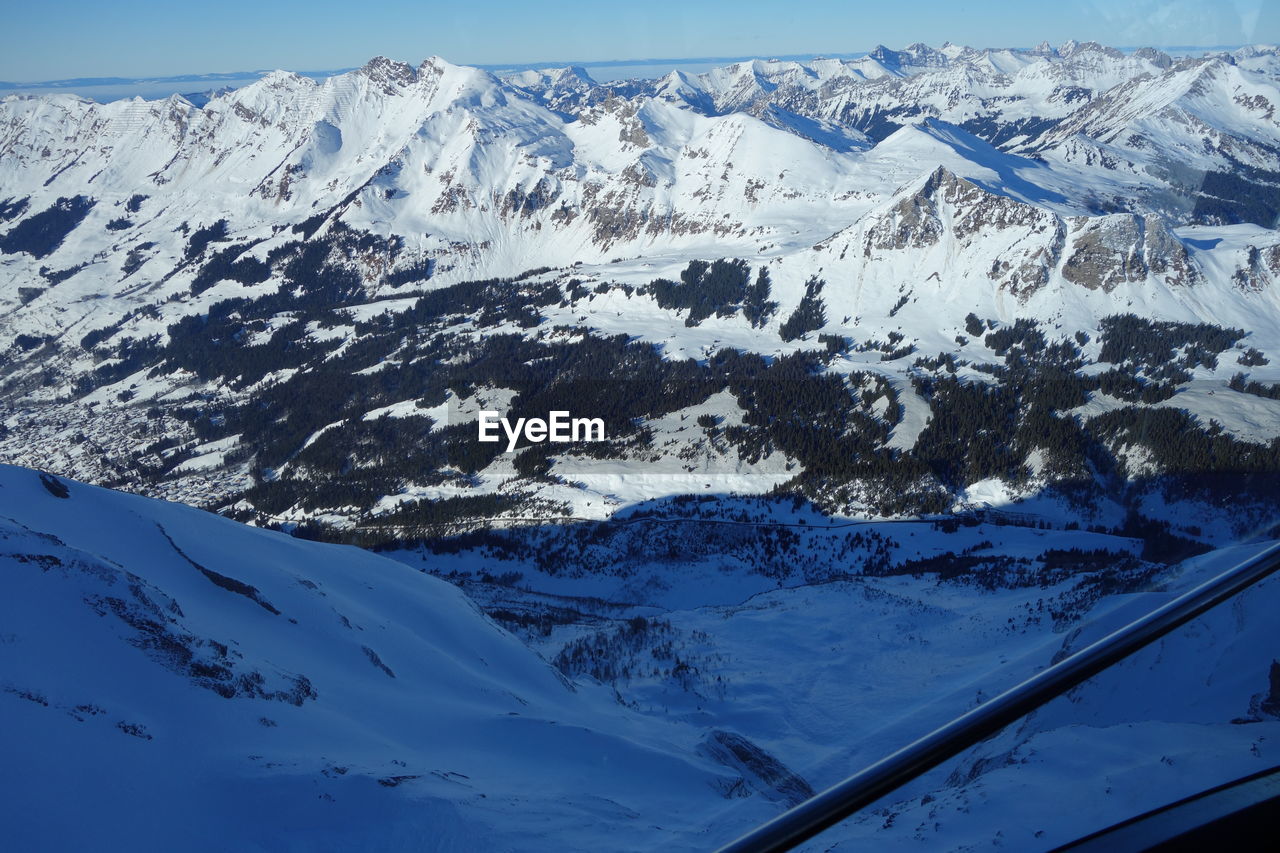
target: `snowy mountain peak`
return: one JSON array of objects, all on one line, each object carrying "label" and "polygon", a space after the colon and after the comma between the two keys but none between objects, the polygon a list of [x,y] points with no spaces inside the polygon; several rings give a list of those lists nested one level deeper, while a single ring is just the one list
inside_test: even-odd
[{"label": "snowy mountain peak", "polygon": [[386,86],[385,91],[389,94],[397,93],[399,89],[409,86],[417,80],[417,74],[414,68],[407,63],[392,60],[382,56],[378,56],[371,59],[358,71],[372,81]]},{"label": "snowy mountain peak", "polygon": [[[1090,302],[1087,291],[1111,292],[1121,285],[1158,287],[1176,302],[1178,289],[1204,282],[1204,274],[1186,247],[1158,218],[1129,214],[1065,217],[1007,194],[993,192],[941,165],[930,173],[902,187],[892,198],[851,227],[813,247],[825,269],[841,269],[841,276],[861,281],[863,293],[891,294],[937,287],[948,302],[964,292],[973,304],[980,304],[994,293],[1007,292],[1031,310],[1032,300],[1051,298],[1059,307]],[[852,310],[874,310],[863,304]],[[1077,311],[1093,311],[1081,304]]]},{"label": "snowy mountain peak", "polygon": [[1165,52],[1152,48],[1145,47],[1137,49],[1133,52],[1132,56],[1149,62],[1156,67],[1165,70],[1172,66],[1173,62],[1172,58]]},{"label": "snowy mountain peak", "polygon": [[[659,80],[600,85],[574,67],[496,75],[431,57],[416,68],[382,57],[322,82],[279,71],[197,108],[182,99],[95,104],[65,95],[0,101],[0,175],[8,220],[0,224],[6,281],[21,282],[0,295],[12,328],[54,336],[82,324],[92,308],[105,326],[137,309],[134,293],[146,293],[175,313],[240,291],[211,260],[213,251],[270,240],[284,233],[326,235],[334,224],[404,240],[407,258],[429,258],[434,286],[474,277],[511,276],[534,267],[650,254],[764,256],[796,268],[814,261],[810,247],[834,233],[860,231],[876,252],[927,242],[969,247],[972,229],[1033,228],[1040,235],[1000,248],[972,269],[1023,294],[1049,283],[1090,283],[1098,292],[1167,268],[1174,281],[1193,282],[1200,264],[1225,264],[1224,281],[1243,276],[1253,292],[1269,292],[1270,277],[1233,241],[1186,254],[1173,229],[1244,221],[1270,227],[1280,212],[1234,188],[1200,189],[1185,176],[1252,168],[1263,188],[1278,174],[1280,89],[1272,49],[1254,48],[1235,65],[1203,57],[1163,67],[1159,52],[1125,54],[1074,43],[1053,57],[1027,52],[916,45],[855,61],[743,62],[696,75],[676,71]],[[76,200],[88,212],[60,241],[27,243],[23,235]],[[361,270],[370,296],[393,295],[384,277],[409,260]],[[192,232],[224,221],[225,239],[191,246]],[[1124,226],[1084,225],[1101,213],[1134,217]],[[95,262],[115,247],[135,258],[126,265]],[[1073,234],[1092,247],[1067,269]],[[1262,258],[1276,241],[1265,235],[1247,241]],[[944,270],[941,253],[923,275]]]},{"label": "snowy mountain peak", "polygon": [[868,53],[868,58],[873,60],[886,70],[899,74],[904,73],[904,66],[909,65],[912,57],[908,50],[900,51],[894,51],[883,45],[878,45]]}]

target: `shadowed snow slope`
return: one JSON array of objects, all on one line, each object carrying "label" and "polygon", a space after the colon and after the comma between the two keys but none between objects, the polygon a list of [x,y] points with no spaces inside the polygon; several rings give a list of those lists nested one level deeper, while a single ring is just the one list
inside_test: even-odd
[{"label": "shadowed snow slope", "polygon": [[726,773],[694,757],[694,734],[623,711],[609,696],[574,689],[539,657],[487,619],[455,587],[395,562],[352,548],[314,544],[247,527],[195,510],[3,467],[0,474],[0,701],[7,783],[0,815],[10,849],[257,850],[308,849],[529,849],[528,835],[555,839],[555,849],[600,847],[602,827],[622,827],[641,846],[663,846],[666,831],[635,820],[637,813],[664,815],[664,827],[689,830],[688,817],[722,800],[711,785]]}]

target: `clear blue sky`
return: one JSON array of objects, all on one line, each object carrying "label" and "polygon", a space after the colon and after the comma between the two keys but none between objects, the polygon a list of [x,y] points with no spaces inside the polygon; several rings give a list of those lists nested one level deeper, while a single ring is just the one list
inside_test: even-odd
[{"label": "clear blue sky", "polygon": [[265,69],[319,70],[360,65],[376,54],[414,62],[434,54],[462,64],[860,52],[882,43],[896,48],[919,40],[936,46],[946,40],[974,46],[1026,46],[1042,41],[1093,40],[1116,46],[1222,45],[1280,41],[1279,0],[936,0],[823,0],[797,3],[786,0],[641,0],[619,8],[597,0],[460,0],[450,3],[397,0],[308,0],[225,0],[219,3],[187,3],[175,0],[0,0],[0,80],[25,81],[91,76],[152,76]]}]

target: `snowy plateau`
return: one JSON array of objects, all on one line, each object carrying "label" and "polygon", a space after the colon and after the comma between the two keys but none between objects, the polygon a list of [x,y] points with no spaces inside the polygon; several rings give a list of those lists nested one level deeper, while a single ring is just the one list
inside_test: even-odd
[{"label": "snowy plateau", "polygon": [[[1076,42],[1032,49],[879,48],[859,60],[745,61],[703,73],[599,83],[576,67],[496,74],[432,57],[416,67],[383,58],[321,81],[281,71],[208,98],[95,102],[68,94],[0,98],[0,832],[12,850],[709,850],[727,841],[1274,542],[1280,516],[1280,48],[1265,45],[1184,57]],[[828,832],[812,850],[1046,850],[1204,788],[1280,764],[1280,584],[1261,583]],[[544,441],[517,426],[563,413],[573,413],[568,442]]]}]

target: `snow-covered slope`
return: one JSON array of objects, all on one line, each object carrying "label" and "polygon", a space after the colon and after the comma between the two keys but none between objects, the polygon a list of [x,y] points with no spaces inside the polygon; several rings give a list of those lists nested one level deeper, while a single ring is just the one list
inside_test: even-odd
[{"label": "snow-covered slope", "polygon": [[[1120,663],[917,781],[831,833],[811,850],[973,850],[992,849],[1047,850],[1222,784],[1273,768],[1280,759],[1274,740],[1280,728],[1280,635],[1271,616],[1280,587],[1272,577]],[[1123,608],[1068,635],[1063,653],[1084,647],[1122,624]],[[1254,544],[1199,559],[1192,572],[1222,570],[1260,549]],[[1158,592],[1142,604],[1151,607],[1160,596]]]},{"label": "snow-covered slope", "polygon": [[[125,844],[139,850],[193,849],[569,850],[704,849],[723,842],[973,705],[1261,547],[1230,548],[1158,575],[1151,591],[1100,596],[1095,584],[1139,582],[1146,570],[1105,580],[1091,570],[994,591],[965,581],[906,575],[825,580],[822,573],[849,562],[844,536],[814,529],[799,561],[815,578],[770,579],[704,559],[644,566],[654,579],[630,590],[638,604],[617,604],[618,581],[531,573],[523,586],[526,607],[540,595],[581,611],[535,642],[578,680],[571,682],[487,618],[454,587],[405,565],[419,563],[439,571],[489,567],[479,553],[441,557],[405,551],[395,560],[244,527],[197,511],[8,467],[0,469],[0,719],[9,785],[0,811],[8,842],[20,849],[72,849]],[[962,849],[1005,842],[1037,850],[1271,761],[1277,700],[1267,674],[1275,643],[1273,582],[1212,614],[830,834],[823,843],[874,843],[878,848]],[[948,537],[921,524],[864,529],[858,540],[919,556],[998,535],[1003,559],[1067,546],[1131,549],[1138,543],[1089,533],[973,528]],[[1057,807],[1066,797],[1077,804],[1068,822]],[[666,599],[672,610],[657,611],[642,598]]]},{"label": "snow-covered slope", "polygon": [[673,833],[696,831],[700,813],[721,800],[717,789],[736,781],[731,770],[695,755],[696,731],[631,714],[598,687],[577,688],[480,612],[453,585],[355,548],[320,545],[249,528],[191,509],[4,467],[0,473],[0,725],[7,779],[0,817],[10,849],[220,850],[343,849],[530,849],[530,838],[556,838],[538,849],[601,849],[618,830],[640,847],[666,846]]},{"label": "snow-covered slope", "polygon": [[[746,62],[700,74],[601,86],[574,67],[499,76],[432,58],[415,67],[378,57],[360,69],[321,82],[279,71],[197,108],[179,98],[99,104],[69,95],[5,98],[0,104],[0,212],[7,234],[0,274],[7,335],[83,333],[146,306],[184,300],[203,254],[187,242],[192,231],[226,219],[225,240],[254,241],[253,257],[336,220],[399,241],[400,252],[369,252],[360,269],[370,296],[387,293],[386,274],[429,261],[435,283],[638,256],[791,257],[850,225],[939,167],[1064,217],[1123,212],[1219,225],[1224,188],[1204,175],[1254,169],[1242,178],[1271,185],[1280,169],[1274,48],[1174,62],[1152,50],[1126,54],[1090,43],[1024,51],[914,46],[852,61]],[[18,229],[63,198],[91,204],[77,228],[44,248],[32,248]],[[1220,257],[1205,247],[1206,262],[1257,279],[1251,257]],[[998,251],[1000,265],[1021,269],[1039,255],[1019,244]],[[970,212],[972,230],[992,224]]]}]

